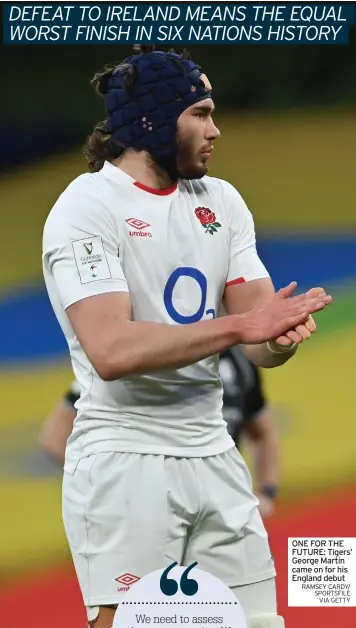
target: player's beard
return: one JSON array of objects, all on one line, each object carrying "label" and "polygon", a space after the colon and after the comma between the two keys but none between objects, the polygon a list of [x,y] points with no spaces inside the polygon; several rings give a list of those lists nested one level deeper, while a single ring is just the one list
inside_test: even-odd
[{"label": "player's beard", "polygon": [[206,175],[208,168],[204,163],[198,164],[197,155],[190,139],[188,138],[182,138],[179,133],[177,133],[175,149],[173,148],[171,156],[167,156],[163,158],[159,158],[155,159],[158,166],[167,172],[171,180],[175,182],[179,179],[199,179]]},{"label": "player's beard", "polygon": [[206,175],[208,168],[202,161],[199,165],[197,152],[190,138],[181,136],[178,131],[176,139],[177,150],[176,155],[176,166],[180,178],[185,179],[199,179]]}]

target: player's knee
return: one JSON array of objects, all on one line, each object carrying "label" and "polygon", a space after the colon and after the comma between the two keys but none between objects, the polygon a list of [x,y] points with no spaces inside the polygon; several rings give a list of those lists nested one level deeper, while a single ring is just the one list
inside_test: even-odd
[{"label": "player's knee", "polygon": [[269,613],[267,614],[252,616],[247,617],[247,622],[248,628],[285,628],[284,618],[278,615]]},{"label": "player's knee", "polygon": [[112,606],[101,606],[91,607],[87,608],[88,622],[88,628],[112,628],[115,614],[117,606],[110,605]]}]

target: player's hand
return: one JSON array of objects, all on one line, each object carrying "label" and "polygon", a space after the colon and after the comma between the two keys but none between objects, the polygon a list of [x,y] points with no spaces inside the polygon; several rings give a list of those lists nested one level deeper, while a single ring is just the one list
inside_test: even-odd
[{"label": "player's hand", "polygon": [[[278,345],[284,347],[292,345],[293,343],[300,344],[305,340],[309,340],[311,336],[316,330],[316,324],[311,314],[309,316],[305,324],[297,325],[295,329],[289,330],[285,335],[281,336],[274,341],[278,349]],[[306,293],[309,294],[318,295],[323,297],[327,294],[324,289],[320,287],[316,287],[311,289]]]},{"label": "player's hand", "polygon": [[241,328],[240,329],[241,335],[240,342],[244,344],[258,344],[277,339],[282,339],[282,335],[287,337],[287,345],[291,344],[289,337],[285,335],[295,329],[300,325],[310,325],[309,316],[315,312],[322,310],[332,301],[332,297],[324,293],[315,293],[311,291],[308,293],[292,297],[297,285],[295,281],[278,291],[270,300],[257,309],[252,310],[244,314],[239,316]]},{"label": "player's hand", "polygon": [[266,518],[274,514],[276,508],[274,500],[262,494],[257,494],[257,498],[259,499],[259,504],[258,508],[262,518]]}]

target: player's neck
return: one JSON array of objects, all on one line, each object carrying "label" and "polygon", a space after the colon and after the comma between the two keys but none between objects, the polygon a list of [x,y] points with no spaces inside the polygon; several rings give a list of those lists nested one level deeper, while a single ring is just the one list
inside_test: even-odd
[{"label": "player's neck", "polygon": [[122,156],[112,161],[113,165],[118,167],[124,172],[140,183],[152,189],[164,189],[172,187],[175,182],[170,178],[168,174],[152,161],[149,154],[143,151],[138,152],[133,150],[128,149]]}]

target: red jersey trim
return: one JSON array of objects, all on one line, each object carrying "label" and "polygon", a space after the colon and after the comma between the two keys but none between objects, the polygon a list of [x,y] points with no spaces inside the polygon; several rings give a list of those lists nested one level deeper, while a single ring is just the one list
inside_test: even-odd
[{"label": "red jersey trim", "polygon": [[152,194],[160,196],[166,196],[172,194],[177,188],[177,184],[168,188],[162,189],[158,189],[152,188],[143,184],[139,182],[134,182],[134,185],[140,189],[149,193]]},{"label": "red jersey trim", "polygon": [[225,288],[230,286],[233,285],[238,284],[245,283],[245,279],[242,277],[235,279],[230,281],[225,284]]}]

